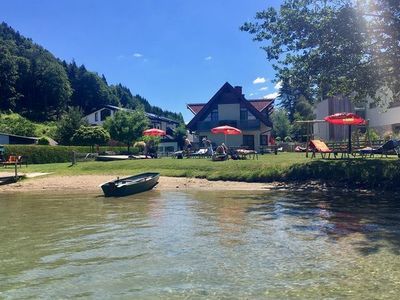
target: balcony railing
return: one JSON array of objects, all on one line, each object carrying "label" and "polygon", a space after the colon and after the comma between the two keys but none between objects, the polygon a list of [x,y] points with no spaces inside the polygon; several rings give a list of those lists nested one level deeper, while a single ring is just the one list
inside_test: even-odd
[{"label": "balcony railing", "polygon": [[197,125],[197,131],[208,131],[215,127],[225,125],[232,126],[242,130],[255,130],[260,129],[260,121],[258,120],[221,120],[217,121],[208,121],[198,122]]}]

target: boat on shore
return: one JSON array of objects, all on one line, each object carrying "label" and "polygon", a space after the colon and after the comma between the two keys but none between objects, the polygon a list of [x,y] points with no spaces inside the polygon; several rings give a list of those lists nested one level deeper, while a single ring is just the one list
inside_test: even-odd
[{"label": "boat on shore", "polygon": [[0,185],[3,185],[17,182],[19,179],[19,177],[13,176],[2,176],[4,177],[0,177]]},{"label": "boat on shore", "polygon": [[158,173],[152,173],[143,173],[136,175],[128,177],[122,178],[118,178],[114,180],[105,183],[100,186],[102,189],[106,197],[120,197],[140,193],[152,189],[158,182],[160,174]]}]

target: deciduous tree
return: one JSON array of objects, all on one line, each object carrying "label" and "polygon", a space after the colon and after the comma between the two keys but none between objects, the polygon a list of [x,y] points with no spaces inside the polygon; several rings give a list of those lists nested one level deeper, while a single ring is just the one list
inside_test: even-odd
[{"label": "deciduous tree", "polygon": [[143,135],[143,131],[149,126],[149,121],[143,110],[137,109],[138,110],[130,111],[120,110],[115,113],[113,117],[108,117],[105,121],[103,126],[110,134],[111,138],[127,145],[129,153],[131,144],[136,141]]}]

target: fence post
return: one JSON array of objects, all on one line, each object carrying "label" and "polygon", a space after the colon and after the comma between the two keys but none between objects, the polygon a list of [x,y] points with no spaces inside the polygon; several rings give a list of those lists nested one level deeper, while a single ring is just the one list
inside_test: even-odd
[{"label": "fence post", "polygon": [[18,162],[16,159],[15,164],[15,181],[19,180],[18,179],[18,168],[17,170],[18,166]]},{"label": "fence post", "polygon": [[72,165],[75,165],[76,163],[76,152],[74,151],[72,151]]}]

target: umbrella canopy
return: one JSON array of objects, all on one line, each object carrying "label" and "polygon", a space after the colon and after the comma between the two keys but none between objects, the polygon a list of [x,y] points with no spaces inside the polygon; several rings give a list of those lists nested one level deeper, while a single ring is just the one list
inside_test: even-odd
[{"label": "umbrella canopy", "polygon": [[148,130],[143,131],[143,134],[147,136],[165,136],[166,134],[166,132],[160,129],[152,128],[150,129],[146,129]]},{"label": "umbrella canopy", "polygon": [[240,129],[233,127],[225,125],[226,126],[222,126],[216,127],[211,129],[211,132],[215,134],[219,134],[219,133],[227,135],[238,135],[242,133]]},{"label": "umbrella canopy", "polygon": [[353,113],[348,113],[342,112],[344,113],[337,113],[326,117],[323,119],[329,123],[336,125],[347,125],[349,126],[348,139],[348,151],[349,155],[352,151],[351,136],[351,125],[364,125],[367,123],[364,119],[357,115]]},{"label": "umbrella canopy", "polygon": [[221,126],[210,129],[213,134],[224,134],[225,136],[225,144],[227,143],[227,139],[226,136],[229,135],[238,135],[242,133],[243,132],[239,129],[231,126],[223,125],[225,126]]},{"label": "umbrella canopy", "polygon": [[332,115],[331,115],[324,118],[324,120],[332,124],[339,125],[364,125],[366,121],[364,119],[357,115],[353,113],[337,113]]}]

